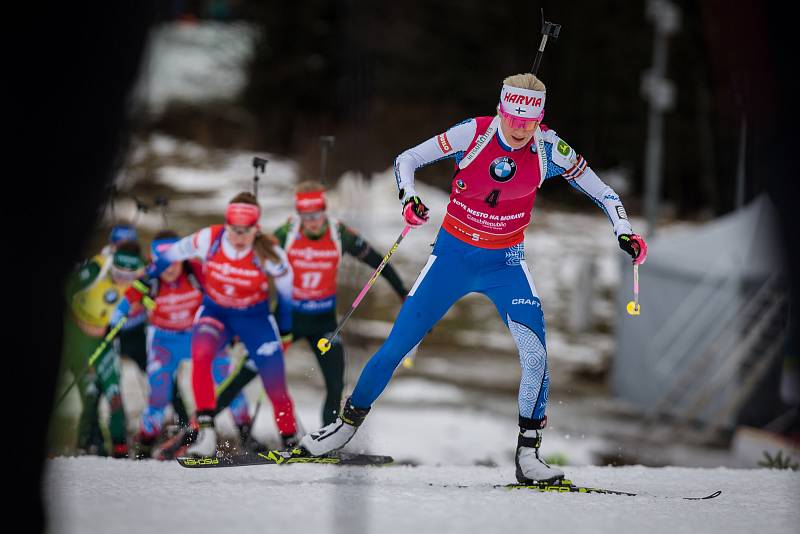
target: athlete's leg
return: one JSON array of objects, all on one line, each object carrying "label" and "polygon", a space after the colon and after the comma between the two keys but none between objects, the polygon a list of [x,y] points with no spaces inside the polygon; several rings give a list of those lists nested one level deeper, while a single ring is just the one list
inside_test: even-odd
[{"label": "athlete's leg", "polygon": [[142,414],[140,427],[141,439],[152,440],[158,436],[162,429],[166,407],[172,401],[174,389],[174,379],[182,354],[188,354],[191,346],[191,333],[169,332],[150,326],[147,329],[147,344],[148,358],[147,369],[149,389],[148,405]]},{"label": "athlete's leg", "polygon": [[185,402],[184,402],[179,384],[177,373],[173,376],[172,387],[172,404],[177,420],[178,427],[186,427],[189,423],[189,417]]},{"label": "athlete's leg", "polygon": [[255,364],[248,356],[242,359],[230,372],[225,379],[218,383],[216,390],[217,401],[216,408],[216,413],[219,413],[231,405],[231,404],[242,392],[243,388],[249,384],[251,380],[258,376],[258,370]]},{"label": "athlete's leg", "polygon": [[[231,311],[215,304],[209,299],[205,299],[196,316],[192,331],[191,351],[192,367],[192,383],[195,399],[196,408],[194,420],[197,428],[196,438],[184,453],[189,456],[212,456],[217,448],[217,437],[214,425],[215,403],[215,391],[212,373],[212,364],[219,350],[226,343],[231,331],[229,320]],[[187,435],[194,437],[190,431]]]},{"label": "athlete's leg", "polygon": [[135,326],[122,330],[118,335],[114,342],[115,349],[119,356],[124,356],[130,358],[143,373],[147,374],[147,365],[148,359],[147,344],[146,323],[142,323]]},{"label": "athlete's leg", "polygon": [[191,362],[191,347],[192,331],[191,329],[184,333],[189,340],[181,347],[183,348],[178,355],[172,379],[172,405],[177,422],[178,428],[184,428],[189,426],[190,422],[190,418],[179,382],[179,373],[182,362]]},{"label": "athlete's leg", "polygon": [[[337,321],[335,310],[318,313],[305,313],[297,312],[293,313],[293,330],[295,342],[306,339],[315,355],[326,385],[326,393],[322,411],[323,426],[334,422],[340,409],[344,385],[345,357],[341,336],[331,337],[337,326]],[[317,346],[318,341],[323,337],[331,341],[331,348],[323,355]]]},{"label": "athlete's leg", "polygon": [[[96,362],[95,367],[97,374],[97,379],[100,386],[101,393],[105,396],[109,403],[110,410],[109,431],[111,439],[113,445],[118,446],[127,445],[127,436],[126,421],[120,387],[120,372],[119,357],[113,349],[105,352]],[[127,455],[127,449],[123,452]]]},{"label": "athlete's leg", "polygon": [[404,357],[423,337],[457,300],[473,290],[474,276],[474,266],[470,265],[474,248],[459,241],[445,232],[440,232],[435,249],[417,279],[399,313],[388,338],[364,367],[351,397],[351,402],[354,407],[365,409],[371,406],[387,385],[394,371]]},{"label": "athlete's leg", "polygon": [[226,343],[229,333],[221,313],[214,304],[203,304],[193,327],[191,346],[192,370],[192,384],[195,398],[196,410],[197,415],[212,415],[215,408],[215,391],[212,373],[212,363],[220,349]]},{"label": "athlete's leg", "polygon": [[[344,379],[345,359],[343,346],[338,335],[336,340],[331,340],[331,348],[323,355],[317,346],[318,337],[307,337],[306,339],[315,355],[323,375],[326,387],[326,395],[322,411],[323,427],[335,421],[340,409],[344,385]],[[320,336],[328,338],[332,331],[331,329]]]},{"label": "athlete's leg", "polygon": [[85,334],[70,317],[66,317],[64,323],[64,338],[62,352],[62,376],[68,370],[75,379],[81,402],[80,414],[78,421],[76,446],[80,451],[89,452],[96,448],[98,454],[104,454],[105,450],[98,420],[99,388],[95,381],[96,375],[93,368],[86,369],[89,357],[101,341]]},{"label": "athlete's leg", "polygon": [[518,349],[522,373],[518,398],[520,416],[539,422],[544,420],[549,390],[549,376],[546,353],[545,326],[541,303],[523,256],[509,259],[509,263],[483,274],[481,292],[487,295],[494,303],[501,317],[510,330]]},{"label": "athlete's leg", "polygon": [[519,430],[515,455],[516,475],[518,482],[528,484],[544,481],[555,481],[564,477],[564,471],[557,467],[550,466],[538,455],[541,444],[541,430],[546,424],[546,411],[549,389],[549,379],[544,332],[545,328],[541,304],[525,261],[523,245],[501,251],[507,257],[494,258],[500,260],[482,276],[482,291],[493,300],[501,316],[511,332],[518,349],[522,371],[518,400],[519,408]]},{"label": "athlete's leg", "polygon": [[238,314],[230,318],[231,328],[240,338],[258,369],[265,391],[273,406],[275,420],[281,437],[288,438],[295,435],[297,431],[293,404],[286,385],[284,361],[277,325],[268,310],[267,306],[259,306],[243,314]]},{"label": "athlete's leg", "polygon": [[[232,363],[227,351],[223,348],[214,360],[212,367],[212,371],[215,384],[219,387],[235,370],[231,368]],[[229,405],[235,424],[239,426],[250,423],[250,419],[247,400],[241,390],[234,396]],[[221,411],[219,404],[219,398],[217,398],[216,414]]]},{"label": "athlete's leg", "polygon": [[342,448],[350,441],[365,418],[375,400],[386,387],[394,371],[405,356],[460,297],[474,290],[478,278],[476,273],[482,262],[481,251],[456,239],[441,230],[433,252],[409,293],[387,340],[378,351],[367,363],[362,372],[352,396],[348,399],[341,413],[334,422],[303,437],[299,445],[311,455],[320,456]]}]

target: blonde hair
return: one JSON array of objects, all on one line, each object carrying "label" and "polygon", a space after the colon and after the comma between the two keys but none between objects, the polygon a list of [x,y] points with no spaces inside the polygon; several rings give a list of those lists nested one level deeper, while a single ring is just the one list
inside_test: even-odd
[{"label": "blonde hair", "polygon": [[324,185],[321,182],[313,180],[306,180],[296,185],[295,192],[298,193],[310,192],[319,191],[325,191],[326,189]]},{"label": "blonde hair", "polygon": [[[280,263],[281,259],[273,248],[279,244],[278,239],[270,233],[259,230],[255,238],[253,245],[253,249],[261,264],[268,259],[276,263]],[[255,205],[260,207],[255,195],[249,192],[241,192],[234,197],[229,203],[242,203]]]},{"label": "blonde hair", "polygon": [[503,84],[518,88],[540,91],[546,91],[545,84],[532,73],[522,73],[507,77],[503,80]]}]

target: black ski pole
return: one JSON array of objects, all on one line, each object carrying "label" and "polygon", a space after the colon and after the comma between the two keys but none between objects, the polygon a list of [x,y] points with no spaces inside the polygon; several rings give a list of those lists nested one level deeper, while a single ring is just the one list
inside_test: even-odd
[{"label": "black ski pole", "polygon": [[140,215],[140,213],[147,213],[149,208],[147,204],[135,196],[131,195],[136,205],[136,212],[132,222],[132,226],[136,226]]},{"label": "black ski pole", "polygon": [[167,197],[163,196],[156,196],[155,201],[155,205],[161,209],[161,212],[163,224],[163,228],[166,229],[168,226],[168,222],[166,213],[166,209],[169,201]]},{"label": "black ski pole", "polygon": [[324,184],[326,184],[326,177],[327,161],[328,151],[332,149],[335,143],[335,136],[320,136],[321,156],[321,160],[320,181]]},{"label": "black ski pole", "polygon": [[258,196],[258,184],[259,178],[258,173],[259,169],[262,174],[265,174],[265,169],[268,162],[268,159],[255,156],[252,161],[253,169],[254,167],[253,186],[253,192],[257,199]]},{"label": "black ski pole", "polygon": [[561,25],[544,20],[543,10],[541,11],[542,21],[542,27],[541,32],[542,36],[539,47],[532,66],[530,72],[536,76],[540,65],[541,59],[549,37],[557,39],[560,33]]}]

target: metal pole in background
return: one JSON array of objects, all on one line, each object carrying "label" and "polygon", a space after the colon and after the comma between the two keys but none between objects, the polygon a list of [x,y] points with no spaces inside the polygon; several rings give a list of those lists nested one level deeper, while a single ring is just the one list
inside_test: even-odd
[{"label": "metal pole in background", "polygon": [[320,179],[321,183],[327,186],[326,175],[327,167],[328,151],[332,149],[334,145],[335,141],[335,136],[320,136],[321,156]]},{"label": "metal pole in background", "polygon": [[166,196],[156,196],[155,201],[155,205],[160,208],[162,219],[162,228],[164,229],[168,228],[168,221],[166,211],[169,201]]},{"label": "metal pole in background", "polygon": [[647,223],[647,234],[649,238],[654,238],[659,209],[662,174],[663,146],[663,113],[674,107],[675,95],[674,84],[665,78],[668,57],[667,38],[680,28],[680,10],[670,0],[647,0],[646,15],[655,25],[652,68],[643,74],[642,83],[642,92],[650,104],[648,123],[645,162],[644,210]]},{"label": "metal pole in background", "polygon": [[743,208],[745,201],[745,172],[746,154],[747,132],[747,118],[744,114],[741,121],[739,141],[739,145],[737,165],[736,190],[736,206],[737,210]]},{"label": "metal pole in background", "polygon": [[255,156],[252,161],[253,169],[254,167],[253,186],[253,193],[257,200],[258,197],[258,187],[259,177],[258,172],[260,171],[264,175],[266,166],[269,161],[268,159]]}]

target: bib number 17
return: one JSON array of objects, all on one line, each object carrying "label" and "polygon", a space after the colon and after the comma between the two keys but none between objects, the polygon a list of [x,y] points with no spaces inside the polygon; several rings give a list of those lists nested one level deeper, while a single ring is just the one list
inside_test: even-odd
[{"label": "bib number 17", "polygon": [[301,284],[303,289],[315,289],[320,283],[323,275],[319,272],[310,271],[312,272],[306,272],[301,275]]}]

